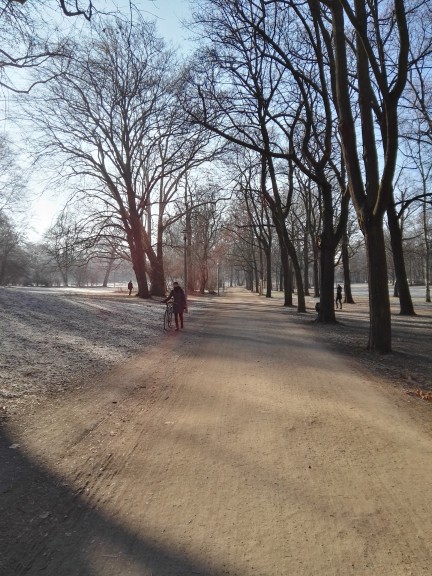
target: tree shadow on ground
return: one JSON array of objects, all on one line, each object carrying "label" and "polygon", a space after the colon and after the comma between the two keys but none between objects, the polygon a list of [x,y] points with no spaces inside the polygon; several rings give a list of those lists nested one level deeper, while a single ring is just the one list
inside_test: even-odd
[{"label": "tree shadow on ground", "polygon": [[56,576],[120,576],[134,575],[147,576],[189,576],[196,574],[207,576],[217,576],[223,573],[205,566],[205,559],[191,558],[162,546],[152,537],[144,537],[135,533],[98,510],[88,506],[80,495],[75,493],[59,478],[52,475],[23,453],[4,430],[0,429],[0,574],[7,576],[35,575]]}]

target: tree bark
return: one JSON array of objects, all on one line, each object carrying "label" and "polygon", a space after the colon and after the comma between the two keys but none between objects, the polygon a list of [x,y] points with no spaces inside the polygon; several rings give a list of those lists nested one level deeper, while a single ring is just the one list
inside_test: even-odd
[{"label": "tree bark", "polygon": [[318,321],[326,323],[334,323],[336,320],[334,305],[334,272],[335,250],[332,239],[330,238],[325,238],[323,233],[321,238],[320,251],[321,282],[320,287],[320,309],[318,313]]},{"label": "tree bark", "polygon": [[342,237],[341,249],[342,255],[342,259],[344,282],[344,303],[356,304],[352,295],[351,284],[349,254],[348,248],[349,246],[349,241],[347,233],[345,231]]},{"label": "tree bark", "polygon": [[[309,225],[307,220],[306,229],[303,237],[304,239],[303,265],[304,275],[304,289],[305,295],[309,296]],[[308,215],[307,218],[308,221]]]},{"label": "tree bark", "polygon": [[271,298],[272,294],[272,260],[271,245],[270,245],[265,248],[266,263],[266,298]]},{"label": "tree bark", "polygon": [[283,288],[284,292],[284,306],[289,307],[293,306],[292,288],[290,267],[289,262],[288,252],[285,246],[282,243],[280,248],[281,254],[281,261],[282,269],[281,271]]},{"label": "tree bark", "polygon": [[145,253],[143,245],[143,235],[142,224],[138,216],[134,215],[131,215],[129,222],[124,224],[127,230],[127,239],[131,255],[132,263],[138,286],[137,296],[144,299],[149,299],[150,295],[147,278],[146,262]]},{"label": "tree bark", "polygon": [[371,220],[364,229],[368,262],[369,282],[369,298],[370,320],[369,339],[367,348],[371,351],[385,354],[391,352],[391,325],[390,302],[388,284],[387,265],[384,236],[382,222],[378,220]]},{"label": "tree bark", "polygon": [[403,251],[403,246],[402,233],[393,200],[387,210],[387,218],[389,227],[394,267],[396,278],[396,284],[399,297],[401,315],[413,316],[415,313],[408,282]]},{"label": "tree bark", "polygon": [[108,285],[109,277],[111,272],[114,265],[115,260],[112,256],[108,261],[108,265],[106,269],[105,276],[104,274],[103,286],[105,289]]}]

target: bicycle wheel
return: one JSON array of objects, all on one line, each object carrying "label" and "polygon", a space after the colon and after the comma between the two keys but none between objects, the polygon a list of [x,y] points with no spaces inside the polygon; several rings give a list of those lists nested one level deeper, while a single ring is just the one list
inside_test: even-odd
[{"label": "bicycle wheel", "polygon": [[168,324],[169,328],[171,328],[173,320],[173,308],[171,305],[168,309]]},{"label": "bicycle wheel", "polygon": [[171,324],[169,317],[169,312],[168,307],[165,311],[164,316],[164,330],[168,330]]}]

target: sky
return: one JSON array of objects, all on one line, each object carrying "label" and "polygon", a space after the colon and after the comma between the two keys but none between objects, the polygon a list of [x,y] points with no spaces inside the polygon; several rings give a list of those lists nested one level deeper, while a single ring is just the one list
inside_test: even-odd
[{"label": "sky", "polygon": [[[189,4],[189,0],[154,0],[154,9],[148,11],[156,17],[158,27],[162,35],[168,40],[176,44],[182,44],[187,41],[188,32],[181,27],[181,21],[187,18],[190,13]],[[136,4],[147,4],[146,0],[142,0]]]},{"label": "sky", "polygon": [[[187,18],[190,13],[189,6],[189,0],[134,0],[135,5],[151,20],[156,20],[158,29],[161,35],[166,39],[168,43],[177,46],[181,49],[187,45],[188,32],[182,28],[181,21]],[[56,217],[63,207],[65,199],[56,192],[51,193],[46,192],[41,194],[34,190],[37,185],[33,187],[33,193],[36,196],[32,203],[31,214],[31,224],[27,232],[29,240],[36,241],[40,239],[43,234],[55,220]],[[115,4],[121,9],[127,10],[128,2],[125,0],[115,0]]]}]

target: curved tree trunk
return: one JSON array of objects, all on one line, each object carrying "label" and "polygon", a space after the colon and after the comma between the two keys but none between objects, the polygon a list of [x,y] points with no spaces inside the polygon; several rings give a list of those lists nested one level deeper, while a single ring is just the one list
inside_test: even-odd
[{"label": "curved tree trunk", "polygon": [[106,288],[108,285],[109,277],[113,267],[115,261],[114,258],[110,258],[108,262],[108,265],[105,272],[103,283],[103,287]]},{"label": "curved tree trunk", "polygon": [[391,243],[396,281],[395,290],[396,291],[396,285],[400,303],[400,314],[411,316],[415,315],[414,308],[409,288],[406,272],[402,240],[402,233],[393,200],[387,210],[387,216],[390,233]]}]

